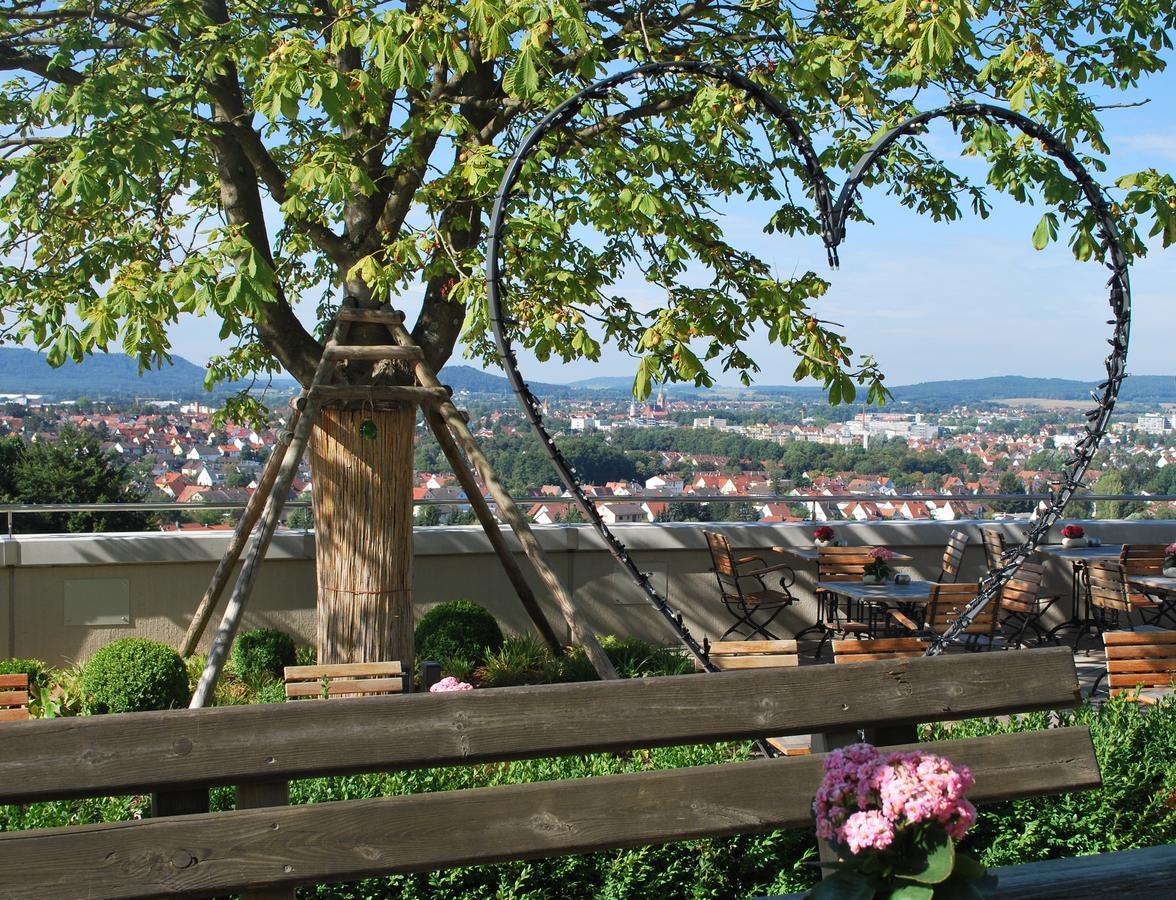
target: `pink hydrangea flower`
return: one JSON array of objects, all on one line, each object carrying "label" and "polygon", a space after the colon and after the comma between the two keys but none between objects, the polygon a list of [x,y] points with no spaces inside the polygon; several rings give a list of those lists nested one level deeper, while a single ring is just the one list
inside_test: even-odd
[{"label": "pink hydrangea flower", "polygon": [[459,680],[452,676],[447,676],[430,687],[430,693],[465,691],[474,690],[473,685]]},{"label": "pink hydrangea flower", "polygon": [[882,547],[876,547],[870,551],[869,556],[875,560],[888,561],[892,560],[894,556],[893,552],[886,548]]},{"label": "pink hydrangea flower", "polygon": [[1176,556],[1176,542],[1168,545],[1165,549],[1165,555],[1170,557],[1172,556]]}]

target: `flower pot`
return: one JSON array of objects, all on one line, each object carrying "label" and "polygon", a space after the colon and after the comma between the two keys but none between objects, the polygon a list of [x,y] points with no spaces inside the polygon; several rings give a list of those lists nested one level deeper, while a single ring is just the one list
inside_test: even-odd
[{"label": "flower pot", "polygon": [[1164,566],[1162,569],[1162,574],[1167,577],[1176,577],[1176,566]]},{"label": "flower pot", "polygon": [[831,541],[814,539],[813,543],[815,547],[822,548],[831,546]]},{"label": "flower pot", "polygon": [[1087,545],[1085,537],[1079,538],[1064,538],[1062,540],[1062,547],[1067,548],[1086,547]]},{"label": "flower pot", "polygon": [[862,584],[882,584],[886,583],[886,577],[866,574],[863,574],[862,579]]}]

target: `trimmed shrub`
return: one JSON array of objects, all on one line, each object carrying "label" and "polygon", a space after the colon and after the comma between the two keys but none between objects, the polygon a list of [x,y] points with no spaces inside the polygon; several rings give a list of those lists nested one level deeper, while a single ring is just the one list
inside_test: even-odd
[{"label": "trimmed shrub", "polygon": [[242,633],[233,644],[232,659],[236,673],[241,679],[250,680],[266,674],[281,678],[285,666],[295,665],[297,656],[296,644],[289,635],[276,629],[268,628],[261,628]]},{"label": "trimmed shrub", "polygon": [[0,675],[21,674],[27,674],[29,682],[30,689],[35,692],[47,687],[50,682],[50,670],[48,665],[40,660],[29,658],[9,658],[0,660]]},{"label": "trimmed shrub", "polygon": [[467,600],[458,600],[440,604],[427,612],[417,625],[414,636],[417,660],[431,660],[462,659],[476,666],[482,664],[488,652],[496,652],[502,647],[504,639],[501,629],[492,614],[482,607]]},{"label": "trimmed shrub", "polygon": [[188,676],[184,662],[172,648],[149,639],[132,637],[118,640],[99,650],[84,667],[82,678],[82,688],[90,712],[100,714],[160,710],[185,707],[189,699]]},{"label": "trimmed shrub", "polygon": [[484,665],[478,668],[475,675],[479,683],[486,687],[504,687],[521,685],[554,683],[564,679],[563,667],[545,644],[530,635],[513,635],[504,641],[499,649],[486,653]]}]

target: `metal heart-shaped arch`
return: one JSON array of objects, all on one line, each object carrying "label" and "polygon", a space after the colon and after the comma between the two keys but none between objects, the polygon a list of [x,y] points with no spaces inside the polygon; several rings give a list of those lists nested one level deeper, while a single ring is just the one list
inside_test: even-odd
[{"label": "metal heart-shaped arch", "polygon": [[928,654],[940,653],[995,596],[1046,535],[1081,482],[1108,425],[1125,371],[1130,322],[1130,293],[1127,258],[1103,192],[1078,159],[1054,134],[1024,115],[989,104],[971,103],[945,107],[916,115],[883,134],[858,161],[833,202],[830,180],[821,165],[810,141],[790,111],[777,97],[734,70],[704,62],[679,61],[650,63],[595,82],[550,111],[521,141],[504,173],[493,207],[485,270],[488,309],[501,362],[531,424],[561,478],[614,557],[704,666],[712,671],[705,641],[699,645],[684,625],[682,615],[673,611],[634,563],[623,544],[609,530],[543,424],[540,404],[523,380],[507,328],[501,258],[506,211],[524,164],[546,134],[569,123],[586,101],[606,98],[613,89],[629,82],[666,74],[687,74],[725,82],[744,91],[783,124],[808,174],[831,266],[838,265],[837,249],[844,239],[847,219],[857,200],[857,190],[873,164],[897,140],[937,118],[975,118],[999,120],[1040,141],[1047,152],[1061,162],[1074,178],[1094,213],[1109,269],[1110,351],[1105,361],[1107,378],[1091,396],[1097,405],[1086,413],[1088,422],[1069,459],[1062,483],[1054,490],[1052,500],[1026,532],[1022,544],[1005,552],[1000,568],[986,573],[979,594],[951,628],[932,642]]}]

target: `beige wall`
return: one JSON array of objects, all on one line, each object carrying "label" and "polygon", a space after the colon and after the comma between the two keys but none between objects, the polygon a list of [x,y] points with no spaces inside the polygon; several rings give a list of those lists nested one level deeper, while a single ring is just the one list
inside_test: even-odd
[{"label": "beige wall", "polygon": [[[97,648],[121,636],[140,635],[177,645],[229,537],[224,534],[140,534],[20,536],[0,540],[0,656],[32,656],[57,664],[85,661]],[[588,526],[548,526],[535,529],[559,576],[574,593],[578,605],[596,632],[635,635],[671,644],[673,635],[603,548],[603,544]],[[530,625],[478,526],[416,530],[415,586],[418,615],[436,602],[464,597],[490,608],[509,631],[525,631]],[[691,524],[620,526],[614,530],[655,585],[684,616],[695,636],[717,638],[730,621],[719,603],[701,528]],[[279,533],[259,574],[243,627],[273,626],[289,631],[309,645],[314,635],[313,533]],[[914,558],[905,568],[917,577],[935,578],[945,540],[954,527],[972,535],[962,578],[978,578],[984,565],[977,523],[911,523],[847,523],[834,526],[839,538],[853,544],[880,544],[900,549]],[[771,552],[772,545],[810,546],[811,526],[735,524],[709,526],[725,532],[739,551],[761,552],[769,564],[788,559]],[[1160,543],[1176,539],[1176,525],[1164,522],[1094,522],[1087,529],[1108,542]],[[797,563],[798,584],[794,591],[803,600],[779,618],[784,635],[812,622],[811,569]],[[1069,597],[1069,567],[1050,562],[1047,568],[1047,591]],[[566,639],[567,630],[551,602],[545,603],[549,619]],[[986,523],[1013,535],[1019,533],[1013,523]]]}]

